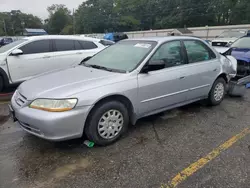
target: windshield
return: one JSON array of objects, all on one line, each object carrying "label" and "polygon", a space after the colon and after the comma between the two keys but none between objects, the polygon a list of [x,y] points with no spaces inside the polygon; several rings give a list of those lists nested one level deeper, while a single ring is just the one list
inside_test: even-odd
[{"label": "windshield", "polygon": [[238,40],[234,43],[231,45],[231,47],[236,48],[249,48],[250,50],[250,37],[246,37],[242,38]]},{"label": "windshield", "polygon": [[222,33],[219,37],[220,38],[239,38],[244,36],[245,34],[246,36],[246,32],[244,31],[226,31]]},{"label": "windshield", "polygon": [[22,40],[18,40],[16,41],[1,47],[0,49],[0,53],[2,53],[6,52],[11,49],[20,44],[28,40],[25,39],[20,39]]},{"label": "windshield", "polygon": [[156,42],[148,41],[123,41],[118,43],[107,48],[101,52],[92,57],[92,58],[85,63],[85,65],[98,66],[104,67],[109,69],[118,70],[124,72],[129,72],[135,69],[157,44]]}]

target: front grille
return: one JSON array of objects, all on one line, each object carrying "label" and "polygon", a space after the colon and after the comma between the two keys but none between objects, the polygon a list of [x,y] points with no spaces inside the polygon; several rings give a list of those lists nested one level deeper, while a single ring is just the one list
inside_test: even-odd
[{"label": "front grille", "polygon": [[17,90],[14,96],[15,101],[17,105],[21,107],[25,105],[27,102],[27,98],[19,92]]},{"label": "front grille", "polygon": [[223,47],[227,45],[229,43],[225,42],[212,42],[212,46],[223,46]]},{"label": "front grille", "polygon": [[237,63],[237,76],[242,77],[249,76],[250,74],[250,63],[246,62],[247,61],[238,60]]}]

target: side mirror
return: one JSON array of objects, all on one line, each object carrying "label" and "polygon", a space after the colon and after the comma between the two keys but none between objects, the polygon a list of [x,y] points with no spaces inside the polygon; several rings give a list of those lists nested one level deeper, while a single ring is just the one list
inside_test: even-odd
[{"label": "side mirror", "polygon": [[19,49],[16,49],[12,51],[11,54],[11,55],[16,56],[23,54],[23,51]]},{"label": "side mirror", "polygon": [[161,70],[161,69],[165,68],[165,62],[162,60],[150,60],[147,65],[144,66],[142,70],[142,73],[147,73],[151,71]]},{"label": "side mirror", "polygon": [[89,57],[87,57],[81,61],[80,65],[92,58],[90,55]]}]

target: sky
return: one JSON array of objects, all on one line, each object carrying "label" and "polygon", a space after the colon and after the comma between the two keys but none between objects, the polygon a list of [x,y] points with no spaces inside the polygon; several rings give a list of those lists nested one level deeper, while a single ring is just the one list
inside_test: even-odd
[{"label": "sky", "polygon": [[85,0],[0,0],[0,12],[7,12],[13,10],[20,10],[25,13],[31,13],[43,19],[46,19],[48,15],[47,8],[49,6],[53,4],[64,4],[72,11],[75,7],[75,9]]}]

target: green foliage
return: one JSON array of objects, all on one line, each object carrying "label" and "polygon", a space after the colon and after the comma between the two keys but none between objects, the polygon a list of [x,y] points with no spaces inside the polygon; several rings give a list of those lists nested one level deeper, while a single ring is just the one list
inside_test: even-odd
[{"label": "green foliage", "polygon": [[73,14],[65,5],[53,4],[47,8],[49,15],[48,19],[45,20],[43,25],[39,18],[30,14],[25,14],[20,11],[12,11],[8,13],[0,13],[0,36],[5,34],[4,25],[4,21],[8,35],[17,35],[21,33],[22,29],[26,27],[31,28],[39,28],[43,27],[51,34],[73,34],[75,29],[77,33],[96,33],[111,32],[157,29],[175,28],[192,27],[217,25],[240,24],[245,24],[250,23],[250,5],[249,0],[85,0]]},{"label": "green foliage", "polygon": [[[23,13],[19,10],[14,10],[10,12],[8,12],[0,13],[0,36],[6,35],[6,34],[11,36],[14,35],[18,35],[22,34],[23,28],[42,28],[43,26],[41,19],[31,14],[27,14]],[[6,33],[5,31],[6,28]]]},{"label": "green foliage", "polygon": [[45,26],[50,34],[73,34],[72,29],[69,29],[72,22],[71,12],[65,6],[65,5],[58,4],[54,4],[47,8],[47,9],[49,13],[49,17]]},{"label": "green foliage", "polygon": [[174,0],[87,0],[80,5],[76,12],[77,24],[77,33],[96,33],[108,31],[131,31],[136,30],[159,29],[182,27],[191,27],[211,25],[243,24],[250,22],[250,7],[249,0]]}]

